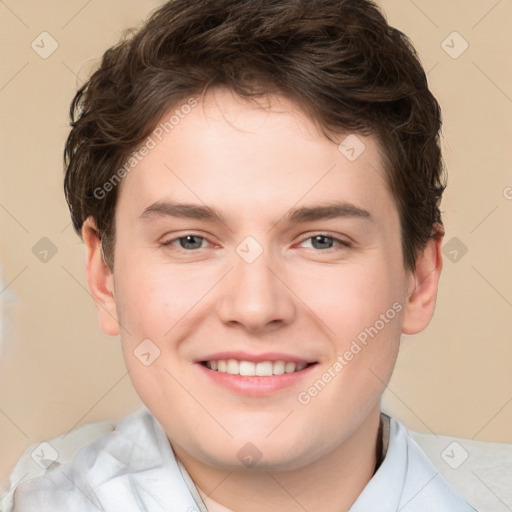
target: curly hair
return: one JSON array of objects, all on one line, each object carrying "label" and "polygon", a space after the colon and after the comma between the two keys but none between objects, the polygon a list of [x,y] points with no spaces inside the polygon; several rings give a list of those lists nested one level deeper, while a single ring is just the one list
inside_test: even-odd
[{"label": "curly hair", "polygon": [[115,210],[119,186],[104,187],[102,195],[94,192],[110,180],[153,129],[165,111],[195,95],[203,95],[211,86],[226,86],[243,97],[250,98],[279,94],[290,99],[321,126],[325,136],[332,140],[330,134],[351,132],[375,136],[380,145],[388,183],[400,217],[404,267],[414,269],[418,254],[430,239],[441,236],[443,231],[439,206],[445,186],[440,143],[441,114],[439,104],[429,90],[425,73],[411,42],[402,32],[390,26],[372,0],[200,0],[170,0],[157,9],[139,30],[130,32],[116,45],[106,51],[98,68],[76,94],[70,108],[71,128],[64,151],[65,171],[64,187],[75,230],[80,235],[83,223],[90,215],[95,221],[107,264],[113,269],[113,249],[115,241]]}]

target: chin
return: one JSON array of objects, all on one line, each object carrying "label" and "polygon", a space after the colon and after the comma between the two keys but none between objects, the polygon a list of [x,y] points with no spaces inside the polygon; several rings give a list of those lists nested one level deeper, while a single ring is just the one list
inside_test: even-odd
[{"label": "chin", "polygon": [[268,471],[274,472],[295,470],[306,466],[321,458],[323,451],[311,437],[306,445],[303,438],[292,438],[288,435],[280,436],[276,435],[275,439],[265,438],[265,434],[258,437],[254,436],[252,442],[249,437],[230,439],[228,443],[220,439],[214,441],[210,439],[207,445],[198,444],[189,450],[184,447],[187,452],[205,464],[231,471],[263,472]]}]

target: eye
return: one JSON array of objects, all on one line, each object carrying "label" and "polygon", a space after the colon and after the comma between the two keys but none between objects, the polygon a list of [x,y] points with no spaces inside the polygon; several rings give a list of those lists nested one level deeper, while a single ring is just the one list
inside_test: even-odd
[{"label": "eye", "polygon": [[190,234],[184,236],[173,239],[162,243],[162,247],[163,246],[177,245],[179,249],[190,251],[191,250],[203,248],[203,242],[207,242],[206,238],[196,235]]},{"label": "eye", "polygon": [[311,246],[315,249],[323,250],[327,249],[331,249],[337,246],[349,247],[350,245],[348,242],[326,234],[318,234],[304,239],[301,245],[311,240]]}]

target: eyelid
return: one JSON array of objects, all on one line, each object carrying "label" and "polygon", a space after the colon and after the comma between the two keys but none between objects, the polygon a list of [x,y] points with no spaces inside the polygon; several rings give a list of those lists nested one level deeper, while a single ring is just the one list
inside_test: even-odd
[{"label": "eyelid", "polygon": [[[159,243],[161,246],[166,247],[171,245],[181,239],[185,238],[189,236],[193,236],[202,239],[212,246],[219,246],[210,240],[207,236],[192,231],[190,232],[185,232],[176,236],[171,237],[173,238],[166,239],[169,234],[162,237]],[[177,249],[188,252],[192,252],[195,250],[188,250],[178,246],[177,245]],[[196,252],[199,249],[195,249]]]},{"label": "eyelid", "polygon": [[[293,245],[299,245],[310,239],[321,236],[334,240],[338,245],[334,246],[342,246],[349,247],[353,245],[353,241],[349,237],[345,237],[325,231],[318,231],[306,235],[302,235],[300,241]],[[160,246],[166,247],[171,245],[181,239],[191,236],[197,237],[205,241],[211,246],[218,246],[218,244],[214,243],[207,237],[201,234],[194,232],[183,232],[185,233],[173,237],[165,241],[160,242]],[[177,250],[188,252],[193,252],[207,247],[202,247],[195,249],[185,249],[176,245]],[[324,249],[325,252],[330,249]]]},{"label": "eyelid", "polygon": [[318,232],[311,233],[304,236],[303,235],[298,243],[299,245],[306,241],[310,239],[314,238],[318,236],[323,236],[327,238],[330,238],[339,243],[339,245],[346,246],[351,246],[354,242],[348,237],[344,237],[338,234],[328,232],[324,231],[320,231]]}]

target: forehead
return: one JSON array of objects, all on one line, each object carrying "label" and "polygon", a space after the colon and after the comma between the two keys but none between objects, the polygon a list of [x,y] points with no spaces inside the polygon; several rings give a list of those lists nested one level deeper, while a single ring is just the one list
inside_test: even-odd
[{"label": "forehead", "polygon": [[330,141],[321,131],[318,125],[291,101],[283,97],[273,96],[255,101],[249,101],[226,89],[217,88],[209,92],[206,96],[185,100],[164,114],[145,143],[148,148],[132,172],[123,180],[118,205],[119,210],[129,203],[131,210],[141,212],[155,201],[168,200],[191,203],[201,203],[240,220],[243,216],[263,218],[265,214],[278,216],[291,207],[311,203],[345,201],[365,209],[380,210],[380,215],[394,215],[396,211],[388,189],[379,147],[374,137],[347,133],[340,135],[335,143]]}]

